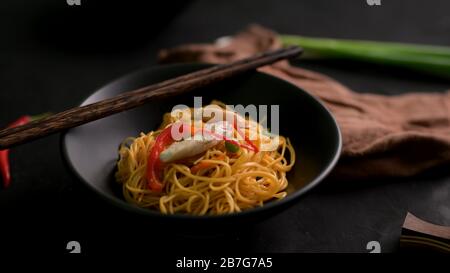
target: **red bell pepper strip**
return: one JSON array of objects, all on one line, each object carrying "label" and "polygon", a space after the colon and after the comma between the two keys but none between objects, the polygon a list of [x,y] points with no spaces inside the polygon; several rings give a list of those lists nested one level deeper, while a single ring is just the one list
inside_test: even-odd
[{"label": "red bell pepper strip", "polygon": [[160,174],[162,170],[162,163],[160,159],[160,155],[165,148],[174,142],[172,135],[172,125],[163,130],[160,134],[156,137],[155,142],[151,149],[148,157],[147,174],[147,182],[149,189],[155,192],[161,192],[163,185],[160,181]]},{"label": "red bell pepper strip", "polygon": [[[260,151],[259,150],[259,149],[249,138],[245,133],[240,130],[237,124],[237,118],[233,120],[233,126],[234,128],[238,133],[245,141],[251,148],[250,149],[256,152]],[[247,148],[249,149],[248,147]]]},{"label": "red bell pepper strip", "polygon": [[[0,171],[2,176],[3,184],[4,188],[6,188],[10,185],[11,179],[10,169],[9,156],[9,149],[4,149],[6,150],[0,150]],[[30,122],[44,117],[50,115],[47,113],[44,114],[35,116],[31,116],[25,115],[19,118],[10,124],[9,123],[8,128],[11,128],[21,126],[26,124]]]}]

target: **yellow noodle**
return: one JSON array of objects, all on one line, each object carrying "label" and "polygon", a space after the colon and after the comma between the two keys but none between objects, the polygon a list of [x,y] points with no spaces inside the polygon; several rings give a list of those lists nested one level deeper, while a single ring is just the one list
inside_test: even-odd
[{"label": "yellow noodle", "polygon": [[238,212],[260,206],[271,200],[281,199],[285,197],[288,184],[286,173],[291,170],[296,160],[295,151],[289,139],[279,136],[279,147],[274,151],[260,151],[256,153],[242,147],[237,154],[229,154],[223,145],[218,145],[208,150],[195,161],[194,165],[200,162],[209,163],[209,167],[193,174],[190,168],[193,164],[171,163],[166,165],[161,177],[164,185],[163,189],[160,193],[150,191],[147,186],[146,173],[148,155],[157,135],[161,132],[155,131],[147,134],[142,134],[136,138],[126,138],[119,149],[119,160],[117,164],[116,180],[122,185],[123,195],[126,201],[140,207],[156,210],[166,214],[183,213],[199,215],[208,214],[212,215]]}]

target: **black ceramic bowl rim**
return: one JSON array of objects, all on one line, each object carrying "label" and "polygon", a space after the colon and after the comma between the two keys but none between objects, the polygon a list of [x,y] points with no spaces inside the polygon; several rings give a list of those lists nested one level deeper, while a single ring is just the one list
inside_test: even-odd
[{"label": "black ceramic bowl rim", "polygon": [[[250,209],[235,213],[216,215],[201,215],[179,214],[163,214],[157,211],[150,210],[134,206],[119,198],[102,192],[93,186],[78,173],[69,158],[66,141],[66,134],[70,129],[62,133],[60,137],[60,143],[63,160],[68,169],[91,190],[108,202],[120,208],[130,212],[148,216],[158,217],[162,217],[175,220],[179,219],[200,220],[211,220],[237,218],[254,215],[274,209],[279,207],[291,205],[295,201],[315,187],[329,174],[336,164],[340,156],[342,147],[342,137],[340,129],[332,113],[327,109],[323,103],[309,93],[286,81],[265,73],[255,72],[261,74],[265,77],[269,77],[285,85],[289,85],[308,96],[322,107],[325,112],[327,112],[336,128],[337,138],[337,146],[331,161],[325,169],[314,179],[305,186],[287,195],[285,198],[265,204],[263,206]],[[126,78],[135,76],[144,70],[157,69],[161,67],[161,65],[142,69],[129,73],[110,82],[96,89],[96,91],[84,99],[80,105],[82,105],[93,95],[102,89],[106,86],[111,85]],[[163,65],[166,67],[199,66],[207,67],[212,65],[201,63],[182,63],[178,64]]]}]

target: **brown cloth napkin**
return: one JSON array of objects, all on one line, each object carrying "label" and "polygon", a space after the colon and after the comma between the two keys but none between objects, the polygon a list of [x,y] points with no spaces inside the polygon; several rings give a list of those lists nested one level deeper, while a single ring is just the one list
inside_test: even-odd
[{"label": "brown cloth napkin", "polygon": [[[343,135],[343,149],[341,158],[333,174],[334,178],[351,179],[410,176],[417,174],[432,167],[450,163],[450,92],[442,93],[412,93],[395,96],[387,96],[356,93],[333,79],[321,74],[290,65],[288,61],[281,61],[275,64],[260,68],[260,71],[277,76],[296,85],[317,97],[331,110],[337,120]],[[281,43],[276,33],[257,25],[253,25],[229,39],[220,41],[213,44],[194,44],[184,45],[171,49],[162,50],[159,55],[160,63],[179,62],[192,62],[225,63],[249,56],[258,52],[281,47]]]}]

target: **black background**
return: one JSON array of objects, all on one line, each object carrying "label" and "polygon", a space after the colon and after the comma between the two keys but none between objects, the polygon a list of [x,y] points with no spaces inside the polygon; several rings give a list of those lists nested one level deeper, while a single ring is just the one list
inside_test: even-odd
[{"label": "black background", "polygon": [[[244,1],[155,1],[103,1],[81,0],[82,6],[68,6],[64,0],[41,0],[37,1],[3,0],[0,7],[0,124],[6,124],[23,114],[36,114],[48,111],[56,112],[76,105],[97,88],[119,76],[144,67],[155,65],[158,49],[194,42],[209,42],[223,35],[231,35],[248,24],[256,22],[282,33],[341,38],[352,38],[450,45],[450,3],[446,0],[382,0],[382,6],[368,6],[365,0],[329,1],[324,0]],[[383,252],[396,251],[402,223],[407,211],[436,224],[450,225],[450,177],[446,169],[433,170],[416,178],[383,180],[336,184],[326,181],[297,204],[282,213],[260,223],[232,227],[228,232],[204,237],[183,234],[181,226],[166,231],[153,226],[157,223],[125,214],[100,200],[71,175],[64,165],[60,155],[59,136],[53,136],[15,148],[11,153],[13,181],[10,188],[0,190],[0,250],[12,248],[33,252],[42,249],[65,254],[65,244],[71,240],[80,240],[84,253],[117,252],[129,251],[137,246],[149,250],[176,251],[180,253],[205,252],[367,252],[366,243],[373,240],[380,241]],[[332,76],[354,89],[391,95],[411,91],[443,91],[450,87],[449,81],[378,66],[370,66],[349,62],[309,61],[297,64]]]}]

